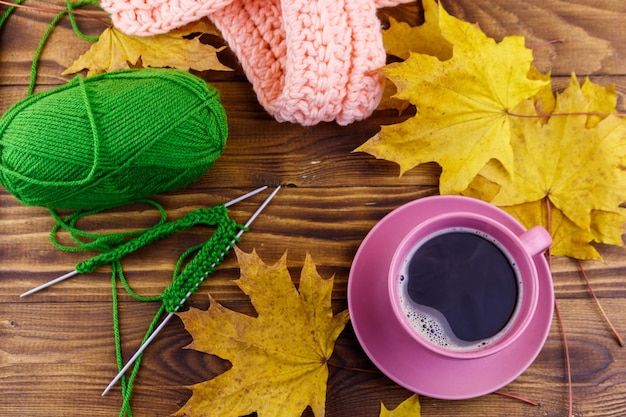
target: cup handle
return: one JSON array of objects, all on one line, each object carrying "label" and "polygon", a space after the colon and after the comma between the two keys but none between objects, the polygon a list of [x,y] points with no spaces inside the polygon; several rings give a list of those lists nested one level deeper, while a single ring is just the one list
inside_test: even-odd
[{"label": "cup handle", "polygon": [[546,229],[541,226],[535,226],[530,229],[519,235],[520,240],[527,251],[532,257],[546,250],[552,243],[552,239],[549,233]]}]

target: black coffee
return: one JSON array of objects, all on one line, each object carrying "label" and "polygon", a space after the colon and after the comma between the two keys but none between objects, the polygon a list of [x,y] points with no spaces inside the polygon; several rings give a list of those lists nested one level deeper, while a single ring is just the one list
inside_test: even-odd
[{"label": "black coffee", "polygon": [[474,232],[476,231],[450,231],[433,237],[420,246],[409,259],[402,277],[405,295],[410,301],[404,307],[408,315],[413,315],[412,319],[413,327],[417,326],[438,344],[448,345],[450,340],[463,347],[467,341],[470,345],[493,338],[506,326],[515,311],[519,291],[517,273],[508,258],[498,246],[488,238]]}]

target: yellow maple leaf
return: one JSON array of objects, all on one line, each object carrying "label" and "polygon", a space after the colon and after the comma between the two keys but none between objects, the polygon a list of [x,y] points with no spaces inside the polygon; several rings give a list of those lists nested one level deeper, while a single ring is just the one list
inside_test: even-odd
[{"label": "yellow maple leaf", "polygon": [[[405,22],[401,22],[390,16],[388,29],[382,31],[383,41],[387,53],[406,60],[411,52],[432,55],[442,60],[446,60],[452,57],[452,45],[442,35],[438,16],[439,10],[435,0],[423,0],[424,14],[424,24],[417,26],[412,26]],[[399,99],[395,96],[397,89],[390,79],[386,79],[382,100],[377,108],[378,110],[395,109],[400,115],[411,105],[408,101]]]},{"label": "yellow maple leaf", "polygon": [[623,246],[623,242],[622,237],[625,232],[624,228],[626,220],[626,209],[620,207],[618,212],[612,212],[596,211],[592,212],[591,221],[591,231],[594,237],[595,242],[618,246]]},{"label": "yellow maple leaf", "polygon": [[587,78],[581,88],[581,92],[588,102],[588,110],[589,114],[587,120],[586,127],[590,128],[594,127],[609,113],[617,113],[617,102],[618,98],[614,85],[602,86],[592,82]]},{"label": "yellow maple leaf", "polygon": [[551,77],[550,73],[544,74],[537,70],[533,65],[530,70],[528,76],[530,79],[541,80],[545,82],[545,85],[539,90],[537,94],[533,97],[538,114],[548,114],[553,111],[556,103],[556,99],[552,89]]},{"label": "yellow maple leaf", "polygon": [[388,410],[385,405],[381,403],[381,408],[380,417],[420,417],[421,413],[421,408],[418,395],[416,393],[404,401],[393,410]]},{"label": "yellow maple leaf", "polygon": [[415,104],[419,113],[404,122],[382,127],[380,132],[355,150],[369,153],[379,158],[395,162],[399,165],[401,174],[420,164],[435,161],[441,166],[440,189],[441,194],[457,194],[463,191],[482,168],[492,159],[498,160],[507,172],[513,172],[513,153],[510,143],[511,110],[524,100],[534,96],[548,83],[543,80],[529,79],[528,74],[531,69],[532,52],[524,46],[524,38],[515,36],[508,37],[497,43],[486,35],[475,25],[464,22],[451,16],[440,6],[439,11],[439,25],[444,38],[453,45],[453,57],[445,62],[429,55],[412,53],[406,61],[385,66],[382,70],[398,87],[397,97]]},{"label": "yellow maple leaf", "polygon": [[231,362],[232,368],[213,379],[192,386],[192,398],[174,415],[191,417],[208,416],[214,417],[227,416],[236,417],[256,412],[259,417],[300,416],[309,404],[316,417],[324,416],[328,373],[327,362],[333,351],[334,343],[349,319],[347,310],[333,316],[331,308],[332,279],[321,279],[309,254],[307,254],[298,289],[294,287],[287,269],[285,254],[275,265],[267,266],[255,252],[247,254],[235,248],[242,276],[235,282],[249,297],[259,317],[252,317],[229,310],[212,300],[208,311],[193,309],[179,314],[187,330],[194,338],[188,348],[216,355]]},{"label": "yellow maple leaf", "polygon": [[[501,207],[528,228],[538,225],[545,227],[551,233],[553,240],[550,253],[555,256],[565,256],[577,259],[586,260],[592,259],[602,260],[601,256],[591,242],[610,244],[621,246],[625,219],[623,209],[617,213],[597,211],[592,212],[591,217],[592,221],[590,231],[580,228],[565,216],[562,211],[555,207],[551,207],[549,217],[547,212],[548,208],[545,201],[537,201],[513,206]],[[547,223],[550,218],[550,224]]]},{"label": "yellow maple leaf", "polygon": [[[510,206],[547,198],[581,229],[591,231],[591,214],[594,210],[617,213],[624,198],[626,186],[626,172],[624,166],[626,159],[626,120],[611,113],[599,118],[597,114],[587,115],[599,109],[606,109],[605,100],[593,101],[602,96],[600,90],[587,83],[585,90],[581,89],[576,77],[572,75],[569,87],[558,95],[553,115],[547,119],[538,117],[534,105],[529,101],[522,103],[515,111],[524,117],[517,118],[513,130],[512,145],[515,157],[515,174],[511,176],[505,174],[499,165],[491,164],[481,171],[482,175],[500,185],[500,189],[490,202],[498,206]],[[610,90],[605,90],[605,95],[612,95]]]},{"label": "yellow maple leaf", "polygon": [[392,17],[389,18],[390,25],[388,29],[382,31],[383,41],[387,53],[403,59],[409,58],[411,52],[425,54],[434,56],[443,61],[452,58],[452,44],[443,36],[439,23],[439,8],[435,0],[423,0],[424,16],[424,24],[417,26],[412,26],[405,22],[400,22]]},{"label": "yellow maple leaf", "polygon": [[[594,259],[603,260],[593,243],[600,243],[619,246],[623,246],[622,237],[626,220],[626,209],[620,208],[618,212],[591,211],[591,225],[589,230],[582,229],[566,217],[561,210],[550,205],[550,214],[548,214],[548,203],[545,199],[511,206],[499,207],[509,213],[527,228],[541,225],[549,231],[553,240],[550,253],[555,256],[565,256],[577,259],[586,260]],[[470,185],[462,194],[465,196],[479,199],[490,202],[500,189],[499,185],[479,174]]]},{"label": "yellow maple leaf", "polygon": [[63,74],[72,74],[87,69],[89,75],[105,72],[131,68],[140,65],[144,67],[170,67],[185,70],[193,69],[200,71],[211,70],[228,71],[232,70],[220,62],[216,54],[226,47],[217,48],[202,43],[199,36],[188,36],[194,34],[219,34],[216,28],[206,19],[201,19],[183,27],[164,34],[145,37],[128,35],[114,28],[107,28],[103,32],[87,52],[79,57]]},{"label": "yellow maple leaf", "polygon": [[394,97],[397,90],[394,84],[389,80],[385,79],[384,89],[382,98],[378,106],[377,105],[377,110],[395,110],[398,115],[402,115],[410,106],[410,103],[404,100],[400,100]]}]

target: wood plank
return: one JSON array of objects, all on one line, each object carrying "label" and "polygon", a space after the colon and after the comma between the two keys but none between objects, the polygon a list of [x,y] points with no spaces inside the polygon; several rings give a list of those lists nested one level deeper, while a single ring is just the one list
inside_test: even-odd
[{"label": "wood plank", "polygon": [[[0,349],[3,375],[0,384],[6,414],[37,416],[61,415],[68,403],[76,407],[89,406],[72,397],[91,398],[90,415],[112,415],[120,404],[115,392],[101,399],[97,397],[115,371],[110,305],[102,302],[73,302],[68,303],[51,303],[44,309],[40,303],[22,303],[18,309],[6,310],[7,303],[0,303],[0,317],[7,317],[0,328],[3,343]],[[591,312],[593,305],[575,300],[559,300],[570,348],[575,392],[580,395],[593,391],[595,395],[580,397],[580,407],[587,409],[602,409],[618,415],[626,411],[622,396],[624,376],[614,363],[623,353],[607,333],[596,315]],[[183,349],[191,340],[176,318],[156,340],[144,357],[133,404],[137,415],[143,415],[154,409],[175,411],[190,394],[183,386],[212,378],[228,369],[228,363],[201,353]],[[449,402],[423,398],[424,415],[452,415],[456,413],[506,413],[510,415],[559,415],[564,406],[566,389],[563,353],[558,327],[555,322],[546,346],[533,365],[519,378],[508,386],[503,391],[541,402],[542,406],[537,408],[495,395],[473,400]],[[375,369],[360,349],[349,326],[339,339],[331,362],[335,364],[329,380],[329,415],[348,416],[358,406],[361,411],[376,409],[382,400],[390,407],[410,394],[379,374],[366,373],[342,368]],[[138,303],[122,303],[124,350],[129,354],[139,342],[155,306]],[[247,314],[252,313],[249,306],[233,303],[228,307]],[[604,299],[606,309],[619,312],[620,303]],[[626,327],[626,320],[618,314],[615,325]],[[194,303],[194,307],[206,309],[207,301]],[[23,346],[29,346],[28,352],[23,351]]]},{"label": "wood plank", "polygon": [[[435,188],[397,187],[390,188],[380,187],[363,188],[341,187],[329,189],[288,187],[280,192],[272,203],[244,236],[239,246],[248,253],[254,249],[270,262],[275,262],[285,251],[289,252],[289,265],[300,265],[307,251],[316,259],[325,273],[342,275],[338,284],[345,280],[353,257],[361,242],[376,223],[389,212],[403,204],[418,198],[436,193]],[[0,274],[9,279],[0,295],[0,302],[14,302],[16,295],[74,269],[75,264],[98,252],[70,253],[55,249],[48,241],[48,232],[53,223],[48,213],[40,208],[23,209],[23,213],[35,213],[39,217],[23,219],[9,217],[16,204],[8,196],[1,200],[11,204],[8,209],[0,205],[0,231],[0,256],[7,261],[0,264]],[[185,249],[208,238],[209,228],[198,227],[155,243],[125,258],[123,262],[129,278],[141,293],[152,294],[159,293],[171,280],[173,265]],[[622,282],[626,261],[624,248],[607,246],[600,249],[606,263],[588,262],[585,265],[599,295],[612,295],[619,297],[626,295]],[[103,267],[92,274],[73,278],[38,295],[36,299],[45,302],[53,300],[76,301],[84,297],[108,297],[109,277],[108,267]],[[119,231],[132,224],[142,228],[156,221],[154,211],[119,212],[113,216],[101,214],[88,226],[104,233]],[[558,257],[554,259],[553,272],[557,288],[567,297],[581,297],[586,293],[572,260]],[[159,199],[167,204],[171,219],[179,218],[197,206],[188,200],[189,194]],[[256,207],[253,201],[232,207],[231,216],[243,224]],[[215,281],[224,284],[220,277],[224,274],[227,281],[236,277],[236,262],[231,255],[221,266]],[[225,197],[214,200],[216,204],[237,195],[236,191],[217,191]],[[326,215],[331,206],[333,213],[332,219]]]},{"label": "wood plank", "polygon": [[600,75],[623,75],[626,67],[626,46],[623,41],[623,29],[621,23],[626,17],[626,10],[621,0],[557,1],[530,0],[514,5],[505,0],[467,2],[460,0],[445,0],[441,2],[451,14],[466,21],[478,23],[487,35],[499,40],[505,36],[520,35],[525,37],[527,46],[533,49],[538,69],[542,71],[550,71],[556,75],[568,75],[572,72],[582,75],[596,74]]},{"label": "wood plank", "polygon": [[[441,3],[453,15],[469,22],[476,23],[489,35],[500,41],[504,36],[519,35],[526,37],[528,46],[534,50],[538,68],[556,75],[566,76],[573,72],[582,75],[623,75],[626,64],[626,47],[622,39],[621,22],[626,16],[621,0],[599,0],[570,2],[530,0],[520,4],[512,4],[506,0],[468,2],[463,0],[448,0]],[[0,50],[7,51],[10,46],[12,53],[1,56],[9,65],[3,69],[6,85],[27,84],[31,61],[39,39],[52,19],[54,14],[27,10],[16,10],[7,23],[0,41]],[[52,34],[42,56],[39,77],[40,84],[59,84],[69,79],[59,74],[66,68],[82,53],[88,49],[89,43],[76,37],[68,21],[64,18]],[[420,24],[419,3],[410,3],[393,8],[385,9],[380,13],[383,19],[390,15],[413,24]],[[97,36],[105,27],[101,22],[82,17],[77,17],[81,29],[88,35]],[[99,17],[107,19],[104,12],[91,8],[90,12]],[[231,76],[241,78],[241,71],[237,71]],[[73,48],[66,47],[68,41],[77,46]],[[27,30],[28,36],[21,36],[21,30]],[[34,1],[31,5],[47,4]],[[215,74],[221,78],[228,74]]]}]

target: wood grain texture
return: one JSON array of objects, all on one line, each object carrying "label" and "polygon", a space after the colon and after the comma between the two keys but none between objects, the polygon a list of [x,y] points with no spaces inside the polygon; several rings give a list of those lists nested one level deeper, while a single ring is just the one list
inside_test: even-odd
[{"label": "wood grain texture", "polygon": [[600,74],[623,75],[626,64],[626,48],[622,23],[626,17],[626,8],[621,0],[557,1],[529,0],[512,8],[509,1],[503,0],[470,2],[455,0],[442,1],[449,12],[467,21],[479,23],[488,35],[498,39],[511,35],[521,35],[525,37],[527,45],[534,50],[537,67],[543,71],[551,70],[554,75],[567,75],[573,72],[583,75]]},{"label": "wood grain texture", "polygon": [[[235,59],[224,52],[224,59],[236,67],[234,72],[198,74],[219,90],[229,117],[230,136],[223,155],[206,175],[183,189],[157,196],[173,220],[196,208],[221,203],[261,185],[285,185],[283,189],[238,245],[247,252],[256,250],[267,263],[274,263],[287,251],[289,272],[297,283],[306,252],[311,254],[322,277],[336,277],[332,298],[334,311],[346,309],[347,281],[353,257],[368,231],[391,210],[409,201],[437,193],[439,169],[434,163],[420,166],[400,177],[397,165],[352,151],[378,131],[380,125],[401,121],[392,111],[378,112],[365,121],[342,127],[329,123],[310,128],[276,122],[263,111]],[[22,206],[5,190],[0,190],[0,415],[25,417],[116,416],[120,406],[119,390],[100,398],[101,391],[116,372],[112,327],[110,269],[103,267],[91,274],[77,277],[23,300],[18,294],[73,269],[76,263],[95,253],[66,253],[53,248],[47,238],[53,220],[44,208]],[[524,0],[442,0],[451,14],[479,24],[489,36],[523,35],[534,50],[539,68],[553,72],[555,89],[564,88],[572,71],[604,85],[614,84],[620,97],[619,110],[626,111],[623,98],[626,94],[626,7],[622,0]],[[613,341],[572,260],[556,257],[553,264],[554,286],[569,345],[572,369],[575,416],[626,416],[626,351]],[[178,319],[174,319],[146,352],[133,399],[134,416],[167,416],[183,406],[191,393],[185,386],[215,377],[229,368],[227,361],[184,348],[191,340]],[[423,416],[495,416],[566,417],[568,401],[564,350],[559,326],[555,319],[546,345],[530,369],[502,390],[542,403],[536,407],[496,394],[465,401],[443,401],[422,397]],[[359,345],[350,324],[339,338],[331,362],[326,415],[330,417],[378,416],[381,402],[392,409],[411,394],[377,371]],[[0,113],[26,95],[33,53],[53,14],[28,10],[16,10],[0,33]],[[123,260],[131,286],[142,295],[156,295],[171,281],[172,267],[183,250],[207,238],[207,230],[199,227],[166,239]],[[601,247],[604,262],[584,263],[601,303],[616,327],[626,334],[626,250],[618,247]],[[90,45],[76,36],[65,18],[47,42],[38,70],[37,91],[59,86],[71,78],[60,73]],[[250,303],[232,281],[240,275],[235,259],[229,256],[193,297],[188,305],[206,310],[209,294],[227,307],[246,314],[255,313]],[[122,329],[126,358],[136,349],[157,305],[137,302],[122,293],[120,300]],[[158,219],[151,208],[139,205],[113,210],[89,220],[84,227],[101,232],[147,227]],[[383,23],[389,15],[415,24],[422,18],[417,3],[382,10]],[[259,196],[231,207],[232,218],[244,223],[263,198]],[[77,22],[86,33],[96,35],[105,27],[99,22],[80,17]],[[63,2],[44,3],[34,0],[25,4],[63,8]],[[105,18],[105,14],[92,7],[91,12]]]}]

